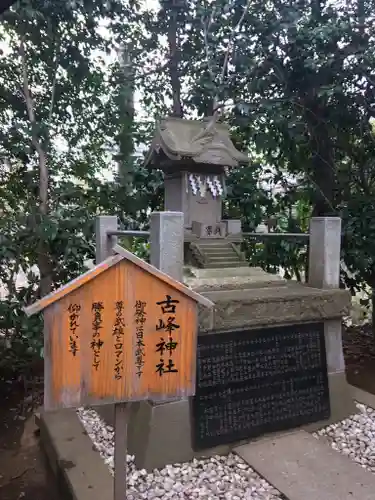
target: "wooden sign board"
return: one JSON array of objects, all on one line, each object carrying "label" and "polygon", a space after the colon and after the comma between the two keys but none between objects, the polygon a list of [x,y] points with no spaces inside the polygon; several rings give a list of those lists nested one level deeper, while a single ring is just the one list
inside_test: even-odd
[{"label": "wooden sign board", "polygon": [[212,308],[213,303],[176,281],[117,245],[114,249],[117,253],[67,285],[25,309],[28,315],[44,310],[45,333],[45,410],[151,399],[164,400],[193,395],[195,391],[195,374],[197,335],[197,302]]}]

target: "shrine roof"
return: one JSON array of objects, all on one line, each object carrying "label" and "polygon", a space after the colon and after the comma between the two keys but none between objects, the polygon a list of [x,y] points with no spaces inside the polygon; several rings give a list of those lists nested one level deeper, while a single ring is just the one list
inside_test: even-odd
[{"label": "shrine roof", "polygon": [[249,163],[248,156],[238,151],[231,141],[229,127],[224,124],[216,122],[211,118],[203,121],[195,120],[187,120],[179,118],[171,117],[163,120],[157,124],[155,134],[149,151],[145,160],[145,165],[150,167],[158,166],[158,157],[162,153],[170,160],[179,163],[184,160],[192,161],[196,164],[205,164],[234,167],[241,163]]}]

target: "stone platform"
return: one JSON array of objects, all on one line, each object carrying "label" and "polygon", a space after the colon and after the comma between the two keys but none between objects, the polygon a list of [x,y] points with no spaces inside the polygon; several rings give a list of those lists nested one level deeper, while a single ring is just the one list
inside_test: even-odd
[{"label": "stone platform", "polygon": [[277,275],[265,273],[262,269],[257,267],[241,266],[233,268],[229,268],[225,267],[212,269],[200,269],[195,267],[187,266],[184,269],[184,280],[185,284],[199,293],[203,292],[227,290],[239,290],[263,286],[280,286],[280,284],[287,284],[286,280]]},{"label": "stone platform", "polygon": [[[198,291],[215,303],[214,312],[199,308],[199,323],[201,335],[222,331],[230,331],[315,322],[324,322],[329,387],[331,407],[331,416],[329,423],[338,421],[355,412],[355,405],[348,391],[342,350],[341,327],[341,318],[349,312],[351,297],[348,291],[336,288],[320,289],[272,275],[259,268],[241,267],[234,269],[194,269],[186,278],[186,282],[193,290]],[[328,424],[328,422],[319,422],[306,427],[310,430],[318,428]]]},{"label": "stone platform", "polygon": [[200,308],[199,321],[200,331],[232,329],[245,329],[251,327],[284,324],[302,323],[312,321],[319,321],[336,318],[341,318],[349,312],[351,297],[349,291],[338,289],[318,289],[295,282],[275,279],[270,274],[261,275],[226,277],[225,269],[221,269],[222,278],[186,280],[189,286],[211,300],[215,305],[212,323],[212,312]]},{"label": "stone platform", "polygon": [[239,447],[233,450],[238,454],[253,468],[277,489],[283,493],[288,500],[373,500],[375,489],[375,475],[367,471],[347,457],[334,450],[323,440],[314,438],[311,434],[304,431],[298,431],[273,438],[265,439]]}]

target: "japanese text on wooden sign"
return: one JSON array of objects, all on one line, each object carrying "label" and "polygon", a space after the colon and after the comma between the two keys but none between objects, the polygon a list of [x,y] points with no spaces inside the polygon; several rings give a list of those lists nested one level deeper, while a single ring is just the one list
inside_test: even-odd
[{"label": "japanese text on wooden sign", "polygon": [[82,285],[73,287],[44,306],[46,375],[45,404],[47,409],[149,399],[166,400],[194,394],[197,326],[197,300],[186,294],[184,285],[174,286],[175,281],[162,280],[147,271],[147,264],[138,265],[125,259],[118,259],[115,263],[89,279],[83,280]]}]

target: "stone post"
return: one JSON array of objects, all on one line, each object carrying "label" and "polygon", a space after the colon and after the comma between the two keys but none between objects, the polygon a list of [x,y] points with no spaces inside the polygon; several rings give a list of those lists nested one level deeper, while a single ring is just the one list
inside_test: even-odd
[{"label": "stone post", "polygon": [[[95,242],[96,248],[95,265],[97,265],[108,257],[112,255],[112,248],[117,242],[117,238],[114,236],[109,236],[107,231],[114,231],[118,230],[118,220],[117,216],[97,216],[95,226]],[[108,405],[101,405],[94,408],[104,420],[114,426],[115,419],[114,410],[114,404]]]},{"label": "stone post", "polygon": [[151,214],[150,227],[150,263],[154,266],[178,281],[183,282],[184,244],[184,214],[181,212],[155,212]]},{"label": "stone post", "polygon": [[317,217],[310,220],[310,241],[309,264],[309,285],[316,288],[339,288],[340,270],[341,232],[341,219],[338,217]]},{"label": "stone post", "polygon": [[[311,287],[324,289],[331,288],[339,288],[340,280],[341,227],[341,219],[337,217],[317,217],[310,220],[309,265],[309,279],[308,283]],[[342,319],[325,320],[324,327],[331,406],[333,414],[347,416],[350,409],[355,410],[346,379],[342,340]]]},{"label": "stone post", "polygon": [[114,231],[118,230],[118,221],[117,216],[98,216],[96,219],[96,227],[95,231],[96,243],[96,260],[95,264],[98,264],[104,260],[112,254],[112,250],[113,246],[117,243],[117,238],[114,236],[108,236],[108,231]]},{"label": "stone post", "polygon": [[[191,436],[189,402],[186,398],[168,402],[147,401],[133,404],[133,412],[128,433],[128,452],[135,456],[136,466],[140,469],[144,468],[149,471],[155,468],[161,468],[168,464],[190,460],[195,456],[191,446]],[[150,255],[150,263],[177,280],[182,281],[183,277],[184,220],[184,215],[180,212],[156,212],[151,215],[150,240],[151,244]]]},{"label": "stone post", "polygon": [[[166,212],[152,212],[150,219],[150,263],[154,266],[178,281],[183,282],[184,246],[184,214],[180,212],[164,211]],[[155,399],[154,404],[165,404],[163,403],[158,403]],[[176,398],[177,401],[182,398]]]}]

